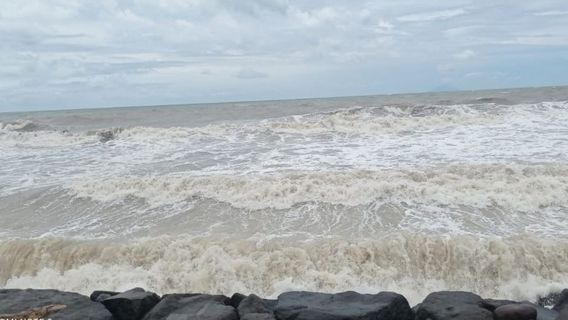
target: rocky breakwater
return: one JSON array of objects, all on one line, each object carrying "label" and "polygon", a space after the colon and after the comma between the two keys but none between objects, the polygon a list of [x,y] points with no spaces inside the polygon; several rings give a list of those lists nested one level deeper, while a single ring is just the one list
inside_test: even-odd
[{"label": "rocky breakwater", "polygon": [[[276,300],[264,299],[253,294],[247,296],[237,293],[230,297],[220,295],[198,294],[167,294],[161,297],[156,294],[140,288],[136,288],[123,292],[95,291],[88,297],[73,293],[53,290],[17,289],[0,289],[0,319],[5,320],[9,319],[124,320],[283,320],[481,320],[568,320],[568,289],[543,297],[537,302],[485,299],[473,293],[457,291],[445,291],[431,293],[419,304],[412,308],[404,296],[391,292],[381,292],[377,294],[360,294],[353,291],[333,294],[300,291],[283,293]],[[551,304],[551,309],[542,304]]]}]

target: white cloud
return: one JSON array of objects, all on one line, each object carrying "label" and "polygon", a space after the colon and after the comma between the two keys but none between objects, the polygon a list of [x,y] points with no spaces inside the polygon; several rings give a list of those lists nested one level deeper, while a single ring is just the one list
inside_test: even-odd
[{"label": "white cloud", "polygon": [[254,69],[249,67],[247,67],[240,69],[235,75],[235,77],[242,79],[253,79],[266,78],[269,76],[266,74],[258,71]]},{"label": "white cloud", "polygon": [[462,9],[453,9],[449,10],[444,10],[432,12],[426,12],[407,15],[402,16],[397,18],[398,21],[405,22],[424,22],[440,20],[444,20],[452,18],[466,14],[466,10]]},{"label": "white cloud", "polygon": [[466,60],[474,56],[475,56],[475,52],[469,49],[464,50],[454,55],[455,58],[459,60]]},{"label": "white cloud", "polygon": [[[24,106],[76,106],[87,101],[93,105],[158,103],[165,97],[174,97],[164,103],[201,101],[221,96],[231,100],[269,95],[276,91],[288,96],[337,94],[337,87],[345,88],[345,94],[411,91],[432,86],[430,79],[441,73],[436,66],[450,63],[456,75],[474,71],[488,73],[477,66],[468,68],[480,61],[471,58],[483,51],[483,63],[498,69],[499,62],[534,57],[531,61],[564,61],[568,48],[565,25],[558,21],[567,13],[564,0],[544,0],[538,3],[519,2],[512,6],[488,0],[445,0],[426,2],[417,0],[383,1],[362,0],[356,4],[347,0],[100,0],[27,0],[23,1],[0,1],[0,60],[0,110]],[[276,90],[258,88],[265,83],[288,89]],[[256,79],[269,76],[270,81],[239,81],[239,79]],[[432,77],[428,80],[415,76],[425,73]],[[553,50],[542,50],[543,45],[556,46]],[[482,84],[484,76],[470,78]],[[51,97],[50,92],[60,92],[57,98]],[[394,74],[400,81],[390,81]]]},{"label": "white cloud", "polygon": [[544,12],[539,12],[533,14],[536,16],[561,16],[568,15],[568,11],[546,11]]}]

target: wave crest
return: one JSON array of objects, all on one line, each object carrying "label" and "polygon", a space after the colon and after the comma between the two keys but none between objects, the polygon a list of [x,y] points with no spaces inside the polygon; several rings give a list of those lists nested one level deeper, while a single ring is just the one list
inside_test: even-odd
[{"label": "wave crest", "polygon": [[180,292],[234,293],[239,292],[273,296],[288,290],[313,290],[330,292],[344,290],[374,291],[391,290],[401,292],[416,303],[431,291],[447,289],[474,291],[486,297],[507,298],[519,300],[532,298],[568,283],[568,243],[564,240],[546,240],[522,236],[504,239],[482,239],[471,237],[440,237],[397,233],[375,240],[351,240],[331,239],[291,245],[287,240],[251,241],[214,238],[161,237],[127,242],[81,241],[54,239],[0,241],[0,260],[5,267],[0,272],[0,285],[7,287],[53,288],[87,293],[95,289],[120,290],[135,286],[142,286],[161,293]]},{"label": "wave crest", "polygon": [[69,191],[76,196],[104,202],[122,200],[130,196],[141,198],[156,206],[186,201],[196,197],[208,198],[228,203],[235,207],[248,209],[289,208],[299,203],[320,202],[353,206],[371,203],[377,199],[448,205],[463,205],[482,208],[496,205],[508,209],[526,211],[534,211],[547,206],[568,206],[568,166],[556,165],[522,166],[493,165],[481,166],[456,166],[428,169],[366,171],[364,170],[268,174],[264,175],[192,176],[171,175],[83,180],[68,185]]}]

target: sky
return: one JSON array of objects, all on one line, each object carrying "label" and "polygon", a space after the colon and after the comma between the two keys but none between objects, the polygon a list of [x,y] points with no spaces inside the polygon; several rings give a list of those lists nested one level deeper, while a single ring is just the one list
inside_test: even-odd
[{"label": "sky", "polygon": [[95,107],[149,105],[260,100],[452,90],[559,85],[568,85],[568,2],[564,0],[377,0],[373,1],[329,0],[42,0],[9,1],[0,1],[0,112]]}]

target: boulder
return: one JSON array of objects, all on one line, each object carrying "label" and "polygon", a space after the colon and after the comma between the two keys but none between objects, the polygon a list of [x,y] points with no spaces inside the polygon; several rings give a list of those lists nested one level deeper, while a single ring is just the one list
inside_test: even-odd
[{"label": "boulder", "polygon": [[566,308],[562,309],[562,310],[557,318],[557,320],[568,320],[568,308]]},{"label": "boulder", "polygon": [[496,309],[504,305],[515,304],[519,302],[508,300],[487,299],[483,299],[480,304],[480,306],[492,312]]},{"label": "boulder", "polygon": [[367,320],[373,319],[388,320],[413,320],[413,314],[407,301],[402,295],[390,292],[383,292],[376,294],[361,294],[350,291],[336,294],[329,294],[309,292],[289,292],[281,294],[278,298],[274,313],[278,320]]},{"label": "boulder", "polygon": [[99,141],[102,143],[106,143],[107,142],[115,139],[115,132],[112,130],[104,130],[96,132],[98,137],[99,137]]},{"label": "boulder", "polygon": [[558,296],[552,309],[559,312],[563,310],[568,308],[568,289],[564,289]]},{"label": "boulder", "polygon": [[244,300],[247,296],[243,294],[239,293],[235,293],[231,296],[230,301],[230,305],[234,307],[235,309],[238,308],[238,307],[242,300]]},{"label": "boulder", "polygon": [[100,301],[111,313],[116,320],[139,320],[160,301],[160,297],[156,294],[152,292],[148,292],[140,288],[135,288],[130,290],[111,296],[101,300]]},{"label": "boulder", "polygon": [[493,313],[481,306],[484,299],[473,293],[458,291],[443,291],[432,293],[427,296],[418,309],[416,313],[416,320],[425,320],[429,319],[444,320],[454,319],[455,320],[493,320]]},{"label": "boulder", "polygon": [[528,301],[523,301],[519,303],[530,305],[537,310],[537,320],[557,320],[559,313],[558,311],[550,309]]},{"label": "boulder", "polygon": [[66,308],[66,305],[48,305],[42,307],[32,308],[28,310],[16,313],[6,314],[0,314],[0,319],[43,319],[47,318],[51,315],[60,311]]},{"label": "boulder", "polygon": [[119,292],[107,291],[93,291],[90,296],[90,298],[92,301],[99,302],[102,300],[118,294],[119,294]]},{"label": "boulder", "polygon": [[87,297],[79,294],[54,290],[16,289],[0,289],[0,314],[19,314],[31,311],[41,311],[42,307],[46,311],[50,312],[46,319],[61,320],[74,320],[78,319],[87,320],[112,320],[112,315],[99,303],[93,302]]},{"label": "boulder", "polygon": [[495,309],[495,311],[493,312],[495,320],[537,320],[537,310],[533,306],[526,304],[522,304],[516,303],[514,304],[509,304],[501,306]]},{"label": "boulder", "polygon": [[560,320],[558,319],[559,315],[559,311],[549,309],[535,304],[531,304],[537,311],[537,320]]},{"label": "boulder", "polygon": [[276,320],[276,319],[273,314],[261,313],[250,313],[239,319],[241,320]]},{"label": "boulder", "polygon": [[190,294],[170,294],[162,297],[162,299],[144,318],[144,320],[238,320],[237,311],[230,304],[230,299],[224,296],[220,295]]},{"label": "boulder", "polygon": [[253,294],[252,294],[247,297],[239,304],[238,309],[239,315],[242,315],[250,313],[272,313],[277,302],[276,300],[266,300],[259,297]]},{"label": "boulder", "polygon": [[551,307],[555,305],[558,301],[560,297],[561,293],[562,292],[551,292],[544,296],[540,296],[540,294],[537,298],[536,304],[537,304],[543,307]]},{"label": "boulder", "polygon": [[256,315],[253,317],[260,317],[261,314],[273,315],[273,311],[277,301],[273,300],[269,300],[263,299],[253,294],[249,295],[249,296],[242,300],[238,307],[238,314],[241,319],[245,318],[249,315]]}]

